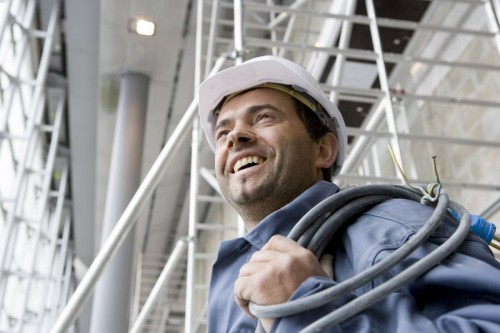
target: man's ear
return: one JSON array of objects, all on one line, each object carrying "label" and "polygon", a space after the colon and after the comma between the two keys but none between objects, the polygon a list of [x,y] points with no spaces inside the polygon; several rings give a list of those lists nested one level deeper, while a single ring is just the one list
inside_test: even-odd
[{"label": "man's ear", "polygon": [[335,134],[331,132],[328,132],[320,138],[318,142],[319,146],[318,147],[318,152],[316,160],[316,167],[323,169],[330,168],[334,163],[337,157],[338,153],[338,142]]}]

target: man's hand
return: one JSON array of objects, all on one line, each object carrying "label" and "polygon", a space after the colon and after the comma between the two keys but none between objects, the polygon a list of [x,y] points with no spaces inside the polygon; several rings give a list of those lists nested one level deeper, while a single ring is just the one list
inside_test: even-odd
[{"label": "man's hand", "polygon": [[[299,286],[308,278],[312,276],[318,276],[333,277],[332,267],[333,259],[332,255],[324,255],[319,262],[312,252],[304,248],[294,241],[275,234],[260,251],[254,253],[250,261],[241,267],[239,276],[234,285],[234,293],[237,304],[249,315],[253,317],[248,308],[249,302],[261,305],[268,305],[286,302]],[[262,319],[261,323],[268,332],[271,327],[274,319]]]}]

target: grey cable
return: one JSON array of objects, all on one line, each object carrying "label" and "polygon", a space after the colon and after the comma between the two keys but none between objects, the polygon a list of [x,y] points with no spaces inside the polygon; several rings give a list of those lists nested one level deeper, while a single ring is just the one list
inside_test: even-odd
[{"label": "grey cable", "polygon": [[[455,250],[461,243],[468,233],[470,226],[469,214],[464,208],[453,202],[449,203],[448,196],[441,190],[436,207],[431,217],[408,241],[390,255],[373,266],[357,275],[332,287],[312,295],[286,303],[266,306],[262,306],[250,303],[250,311],[259,318],[276,318],[303,312],[318,307],[355,290],[382,274],[405,258],[426,240],[440,223],[446,214],[449,204],[461,217],[462,221],[453,235],[444,243],[431,253],[399,274],[370,291],[362,295],[308,326],[302,332],[318,332],[348,319],[427,271]],[[296,240],[303,246],[311,250],[319,258],[323,252],[328,242],[338,230],[354,216],[389,198],[403,198],[416,201],[420,201],[422,194],[416,190],[405,186],[385,185],[367,185],[344,190],[320,203],[303,217],[289,234],[288,238]]]},{"label": "grey cable", "polygon": [[341,307],[303,329],[300,333],[322,332],[326,329],[332,326],[348,319],[367,308],[399,288],[418,277],[436,265],[453,252],[463,241],[469,232],[470,226],[470,218],[468,213],[462,207],[454,204],[453,210],[460,211],[461,221],[453,235],[435,250],[400,273],[377,287],[345,304]]},{"label": "grey cable", "polygon": [[[444,215],[442,209],[447,207],[447,200],[442,200],[438,210],[437,208],[427,223],[411,238],[397,250],[383,260],[359,274],[333,287],[309,296],[282,304],[265,306],[251,304],[250,309],[255,316],[265,318],[277,318],[302,312],[325,304],[341,296],[358,288],[383,273],[396,264],[420,245],[433,231],[437,226]],[[342,194],[351,200],[358,194],[363,195],[374,190],[375,192],[384,190],[386,186],[379,186],[369,188],[363,188],[361,192],[354,189],[348,190],[353,193],[343,194],[342,192],[325,200],[322,204],[322,209],[327,208],[329,203],[335,200],[335,196]],[[358,214],[363,211],[358,210],[354,213]],[[402,194],[397,191],[392,195]],[[335,218],[333,214],[329,218]],[[309,219],[305,215],[303,219]],[[310,223],[301,221],[298,223]],[[293,234],[293,229],[289,234]],[[320,212],[312,212],[315,214]],[[345,220],[340,222],[345,223]],[[301,229],[301,226],[296,227]]]}]

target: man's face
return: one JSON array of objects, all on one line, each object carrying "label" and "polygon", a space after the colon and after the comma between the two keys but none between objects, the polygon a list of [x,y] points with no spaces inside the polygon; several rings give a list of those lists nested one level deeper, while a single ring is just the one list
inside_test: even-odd
[{"label": "man's face", "polygon": [[270,210],[267,214],[285,205],[309,187],[322,178],[320,169],[316,164],[318,144],[310,138],[303,123],[297,115],[292,97],[282,92],[267,88],[259,88],[235,96],[222,106],[215,129],[216,152],[215,161],[216,176],[224,196],[236,208],[247,205],[254,207],[258,206]]}]

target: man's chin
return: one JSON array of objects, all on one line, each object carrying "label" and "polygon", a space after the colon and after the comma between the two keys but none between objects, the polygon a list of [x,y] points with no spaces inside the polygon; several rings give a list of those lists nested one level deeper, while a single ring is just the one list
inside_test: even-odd
[{"label": "man's chin", "polygon": [[252,204],[256,202],[261,202],[267,199],[269,195],[269,189],[263,186],[253,186],[251,187],[243,185],[234,186],[230,192],[232,193],[230,202],[231,200],[235,204],[239,205]]}]

